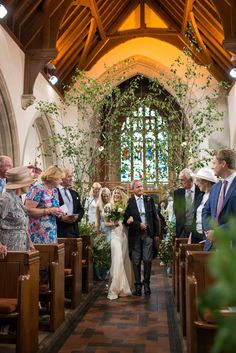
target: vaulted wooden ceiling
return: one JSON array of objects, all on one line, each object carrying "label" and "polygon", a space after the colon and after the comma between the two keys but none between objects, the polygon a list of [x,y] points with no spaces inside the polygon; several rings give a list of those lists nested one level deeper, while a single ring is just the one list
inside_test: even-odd
[{"label": "vaulted wooden ceiling", "polygon": [[[229,80],[229,71],[232,67],[231,57],[236,51],[236,0],[6,0],[1,1],[8,9],[8,16],[0,22],[17,40],[26,54],[25,65],[25,71],[24,94],[32,94],[34,82],[39,71],[44,69],[46,62],[52,62],[56,67],[56,74],[64,85],[68,84],[77,67],[88,70],[96,63],[98,59],[111,49],[128,40],[139,37],[153,37],[167,42],[181,49],[188,44],[185,34],[187,23],[190,21],[198,43],[203,49],[196,59],[204,65],[211,65],[210,70],[216,78]],[[135,13],[139,13],[139,25],[134,28],[127,28],[122,25]],[[154,25],[150,26],[147,22],[147,11],[151,12],[155,23],[155,18],[161,20],[165,25]]]}]

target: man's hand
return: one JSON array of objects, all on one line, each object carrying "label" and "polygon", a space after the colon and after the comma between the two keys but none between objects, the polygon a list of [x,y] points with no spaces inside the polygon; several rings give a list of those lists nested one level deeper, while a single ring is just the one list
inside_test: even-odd
[{"label": "man's hand", "polygon": [[210,231],[207,231],[206,235],[207,239],[211,241],[212,242],[214,242],[214,231],[212,230],[208,230]]},{"label": "man's hand", "polygon": [[143,232],[144,231],[147,229],[147,225],[143,223],[140,223],[140,228]]},{"label": "man's hand", "polygon": [[130,216],[127,221],[127,223],[128,225],[134,222],[134,220],[132,216]]},{"label": "man's hand", "polygon": [[65,215],[61,217],[61,221],[68,223],[74,223],[78,220],[78,216],[76,215]]},{"label": "man's hand", "polygon": [[4,244],[3,246],[0,242],[0,258],[4,258],[7,254],[7,248]]}]

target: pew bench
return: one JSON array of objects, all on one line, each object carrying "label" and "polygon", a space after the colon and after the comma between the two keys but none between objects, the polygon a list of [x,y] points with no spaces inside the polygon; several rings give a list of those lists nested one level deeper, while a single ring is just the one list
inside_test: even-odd
[{"label": "pew bench", "polygon": [[42,304],[45,303],[46,306],[41,308],[40,314],[48,314],[50,319],[49,320],[49,330],[54,331],[62,324],[65,318],[64,305],[64,267],[65,259],[64,244],[34,244],[35,248],[39,251],[40,259],[40,272],[46,274],[46,280],[44,284],[40,283],[39,295],[39,299]]},{"label": "pew bench", "polygon": [[186,256],[188,251],[203,251],[203,248],[204,244],[188,244],[180,243],[179,246],[179,269],[178,274],[179,272],[179,278],[178,282],[179,286],[178,290],[179,292],[179,308],[180,318],[182,329],[182,333],[184,337],[186,334]]},{"label": "pew bench", "polygon": [[61,238],[61,236],[58,240],[58,244],[64,244],[65,250],[65,267],[64,271],[65,277],[65,297],[69,296],[71,300],[71,308],[76,308],[80,304],[82,296],[82,238],[69,238],[71,237]]},{"label": "pew bench", "polygon": [[82,290],[84,293],[88,293],[91,289],[93,286],[93,271],[92,250],[92,240],[90,236],[83,236],[81,237],[82,241]]},{"label": "pew bench", "polygon": [[4,344],[4,341],[11,342],[16,344],[16,353],[36,353],[38,349],[38,311],[39,289],[39,251],[24,251],[26,252],[9,251],[7,255],[4,259],[0,259],[0,321],[11,324],[16,324],[16,335],[0,335],[0,342]]},{"label": "pew bench", "polygon": [[198,304],[198,299],[202,292],[212,285],[215,281],[208,269],[208,263],[211,253],[203,251],[199,251],[193,252],[187,251],[186,264],[186,322],[187,344],[187,353],[203,353],[210,352],[212,347],[217,327],[215,323],[207,321],[199,315]]},{"label": "pew bench", "polygon": [[180,244],[187,244],[188,240],[188,238],[175,238],[174,242],[173,251],[173,258],[172,273],[173,293],[174,295],[177,312],[179,312],[180,308],[179,286],[179,252]]}]

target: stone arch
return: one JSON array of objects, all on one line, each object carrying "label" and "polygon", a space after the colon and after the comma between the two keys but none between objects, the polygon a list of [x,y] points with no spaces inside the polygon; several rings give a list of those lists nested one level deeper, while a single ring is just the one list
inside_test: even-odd
[{"label": "stone arch", "polygon": [[[129,79],[137,75],[142,75],[149,79],[157,78],[159,72],[164,73],[166,78],[170,79],[171,75],[169,67],[165,66],[161,63],[150,58],[140,55],[135,55],[124,60],[116,64],[116,70],[112,72],[113,81],[117,86]],[[106,80],[108,74],[107,71],[103,72],[98,79],[100,81]],[[163,82],[165,88],[171,95],[175,96],[175,93],[171,87],[166,86],[165,82]],[[125,70],[125,75],[123,74]]]},{"label": "stone arch", "polygon": [[47,142],[48,138],[52,135],[53,131],[53,125],[50,120],[50,119],[47,115],[43,114],[44,115],[37,116],[30,127],[27,136],[24,148],[23,155],[24,164],[30,164],[28,163],[35,164],[37,161],[37,164],[40,168],[45,169],[50,165],[55,163],[56,157],[53,155],[48,156],[46,153],[48,144]]},{"label": "stone arch", "polygon": [[3,74],[0,69],[0,154],[3,154],[9,156],[13,159],[13,165],[20,165],[20,152],[18,135],[17,130],[17,126],[14,112],[10,96]]}]

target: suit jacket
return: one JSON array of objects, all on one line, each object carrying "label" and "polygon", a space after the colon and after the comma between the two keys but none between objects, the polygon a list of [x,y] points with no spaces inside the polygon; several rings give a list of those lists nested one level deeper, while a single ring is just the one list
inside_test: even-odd
[{"label": "suit jacket", "polygon": [[[79,230],[78,223],[82,218],[84,214],[84,208],[82,207],[78,193],[72,189],[68,189],[72,197],[73,203],[73,212],[74,214],[78,214],[78,219],[77,221],[73,223],[69,223],[61,221],[57,217],[57,233],[58,237],[74,236],[77,237],[79,236]],[[60,194],[60,189],[58,189],[59,200],[60,206],[64,204],[64,202],[61,193]]]},{"label": "suit jacket", "polygon": [[[210,193],[209,198],[204,207],[202,215],[203,219],[203,227],[204,231],[207,231],[213,229],[212,221],[216,223],[217,206],[221,188],[222,186],[222,182],[218,182],[218,183],[212,186]],[[235,218],[236,212],[236,177],[235,177],[229,188],[227,192],[220,212],[218,218],[218,225],[225,228],[228,226],[228,221],[231,216]]]},{"label": "suit jacket", "polygon": [[[129,250],[131,250],[135,244],[135,240],[141,238],[142,232],[140,229],[141,218],[139,212],[137,205],[136,200],[133,195],[128,201],[128,205],[124,217],[124,222],[128,227],[128,232]],[[159,236],[159,225],[157,215],[157,213],[154,202],[152,198],[148,196],[143,196],[144,200],[145,215],[146,219],[147,226],[147,231],[150,237]],[[127,225],[127,221],[130,216],[132,216],[134,220],[133,224]]]},{"label": "suit jacket", "polygon": [[[173,207],[176,220],[176,237],[179,237],[184,236],[185,232],[186,214],[186,208],[185,193],[185,189],[183,188],[179,188],[174,191]],[[194,209],[196,206],[196,201],[200,193],[200,192],[199,188],[195,185],[194,202],[193,200],[194,205]]]}]

